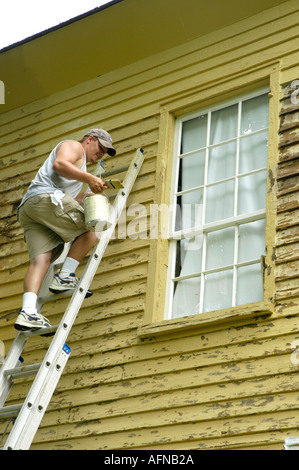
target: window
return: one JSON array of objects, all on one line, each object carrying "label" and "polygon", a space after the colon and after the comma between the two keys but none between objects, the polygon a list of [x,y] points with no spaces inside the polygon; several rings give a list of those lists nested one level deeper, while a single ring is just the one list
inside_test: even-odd
[{"label": "window", "polygon": [[166,319],[207,312],[263,300],[263,285],[261,263],[261,256],[265,254],[265,235],[268,133],[268,89],[255,93],[198,113],[177,119],[175,135],[174,164],[172,187],[172,212],[170,232],[170,254],[168,272],[167,312]]}]

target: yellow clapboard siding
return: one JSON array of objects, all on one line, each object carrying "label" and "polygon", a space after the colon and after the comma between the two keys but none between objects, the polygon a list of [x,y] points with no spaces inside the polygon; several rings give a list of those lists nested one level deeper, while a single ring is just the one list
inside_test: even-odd
[{"label": "yellow clapboard siding", "polygon": [[[203,403],[203,409],[210,406],[215,402],[215,409],[224,411],[227,400],[233,400],[240,404],[240,414],[243,402],[244,406],[243,413],[248,413],[249,408],[253,411],[251,398],[248,392],[253,386],[255,393],[255,397],[261,404],[264,399],[264,403],[271,411],[271,403],[275,400],[274,396],[282,396],[281,400],[284,405],[289,402],[289,408],[297,408],[296,397],[297,389],[295,380],[290,388],[287,374],[251,379],[244,382],[236,382],[229,388],[230,394],[225,393],[226,387],[223,385],[211,384],[177,390],[164,391],[159,389],[156,393],[144,395],[132,393],[118,397],[114,394],[109,397],[108,388],[104,386],[104,395],[102,396],[98,393],[91,394],[86,388],[75,394],[59,393],[54,396],[47,415],[42,426],[55,424],[55,416],[67,415],[71,421],[75,422],[84,419],[90,419],[142,412],[153,410],[164,410],[181,407],[186,407]],[[17,401],[22,396],[15,391],[14,395]],[[225,416],[231,414],[227,405]],[[25,390],[25,386],[18,388],[20,393]],[[110,386],[111,391],[116,390],[114,385],[114,389]],[[90,405],[86,405],[88,399]],[[296,371],[293,375],[295,379]],[[294,397],[288,400],[290,396]]]},{"label": "yellow clapboard siding", "polygon": [[[263,409],[263,413],[273,409],[280,410],[297,408],[296,397],[298,391],[277,394],[257,395],[253,398],[241,397],[239,393],[239,399],[204,403],[200,396],[200,389],[189,389],[182,393],[176,392],[175,396],[180,398],[179,409],[170,397],[175,395],[170,393],[164,394],[163,401],[159,395],[153,395],[147,400],[140,398],[129,398],[106,403],[102,402],[100,406],[89,405],[72,408],[66,408],[48,412],[41,426],[43,429],[55,425],[57,421],[69,423],[79,423],[85,421],[92,421],[98,419],[106,419],[107,423],[109,418],[113,417],[116,424],[119,417],[124,417],[123,422],[123,427],[129,424],[129,418],[139,420],[142,425],[142,413],[148,413],[149,416],[157,416],[156,421],[159,421],[160,415],[164,415],[164,420],[170,422],[173,418],[174,414],[178,415],[177,421],[192,421],[195,414],[196,416],[196,421],[205,421],[207,417],[216,419],[233,416],[255,414],[257,409]],[[115,427],[116,430],[121,428]]]},{"label": "yellow clapboard siding", "polygon": [[[165,363],[172,364],[171,358],[181,358],[178,364],[188,368],[188,362],[198,362],[201,366],[210,365],[219,362],[218,354],[214,354],[215,349],[224,355],[221,359],[221,364],[241,355],[244,359],[248,356],[257,357],[262,354],[256,351],[262,351],[263,347],[270,353],[270,351],[280,353],[291,354],[293,337],[298,330],[298,316],[288,316],[287,320],[281,317],[274,322],[263,322],[257,326],[249,333],[246,326],[230,332],[229,338],[225,330],[216,331],[201,335],[199,338],[195,331],[193,336],[188,336],[188,341],[183,335],[176,338],[170,337],[163,337],[153,343],[152,339],[148,342],[143,341],[142,346],[136,350],[124,349],[103,357],[97,353],[85,363],[80,364],[80,359],[76,360],[73,355],[67,366],[68,372],[91,370],[95,368],[126,364],[125,368],[128,374],[130,369],[134,371],[135,366],[130,364],[140,360],[141,364],[138,370],[143,371],[142,361],[145,361],[145,374],[148,361],[153,364],[158,361],[161,366]],[[138,312],[143,303],[140,297],[136,297],[125,302],[121,300],[109,306],[109,310],[105,308],[90,309],[84,304],[77,319],[75,328],[80,329],[81,324],[85,325],[86,321],[99,320],[134,311]],[[26,351],[36,351],[39,344],[45,348],[49,340],[36,338],[27,344]],[[7,327],[7,340],[11,337],[11,330]],[[28,361],[34,362],[37,358],[32,359],[29,355]],[[114,324],[116,333],[118,326]],[[278,337],[280,346],[277,345]],[[106,333],[104,329],[103,336]]]},{"label": "yellow clapboard siding", "polygon": [[[0,203],[3,207],[6,203],[11,209],[11,204],[15,202],[19,202],[23,196],[27,189],[27,185],[29,185],[31,181],[34,177],[38,169],[36,162],[34,164],[35,166],[34,171],[28,173],[24,173],[23,177],[20,182],[19,178],[17,182],[15,178],[8,179],[1,183],[1,199]],[[155,171],[155,159],[148,156],[144,163],[139,173],[139,177],[143,177],[145,175]],[[124,163],[119,160],[111,160],[107,162],[107,171],[114,170],[119,167],[126,166],[129,162],[129,157]],[[123,179],[125,175],[125,172],[121,172],[117,174],[117,178]],[[150,147],[148,147],[147,150],[148,152]],[[88,171],[93,171],[92,169]],[[41,160],[44,161],[44,158]]]},{"label": "yellow clapboard siding", "polygon": [[[267,415],[268,408],[273,409],[274,407],[277,413],[285,414],[287,419],[288,414],[287,399],[291,400],[290,396],[281,396],[273,397],[269,396],[251,400],[251,405],[244,406],[245,401],[241,402],[228,402],[215,406],[199,406],[185,407],[183,413],[178,409],[149,412],[142,414],[133,414],[122,416],[89,420],[85,419],[72,428],[74,432],[70,433],[70,429],[68,424],[59,427],[60,432],[64,433],[62,438],[73,437],[79,437],[87,432],[100,435],[128,431],[146,429],[155,426],[179,425],[185,423],[197,423],[197,429],[208,420],[213,424],[213,419],[219,421],[228,416],[228,421],[227,426],[233,434],[233,424],[229,423],[236,416],[240,416],[240,407],[244,415],[240,419],[244,424],[253,421],[250,412],[255,415],[254,411],[260,407],[262,409],[261,422],[266,421],[271,422],[271,415]],[[41,428],[36,436],[35,442],[47,441],[52,432],[56,433],[56,427]],[[260,430],[265,430],[261,423]],[[295,396],[292,400],[296,402]],[[267,402],[272,404],[267,406]]]},{"label": "yellow clapboard siding", "polygon": [[[132,263],[136,264],[146,262],[148,257],[148,249],[140,250],[134,250],[134,251],[112,258],[104,258],[101,264],[101,268],[99,269],[99,273],[103,273],[109,283],[109,277],[106,275],[111,271],[113,271],[127,267],[132,265]],[[6,278],[7,281],[10,281],[8,285],[4,283],[0,288],[0,297],[3,298],[5,297],[5,293],[7,293],[8,288],[10,295],[14,295],[18,293],[22,288],[23,280],[21,276],[20,281],[12,283],[11,280]],[[93,282],[93,286],[97,286],[97,277],[95,277]],[[25,274],[25,268],[21,271]],[[20,256],[17,257],[18,261],[20,260]],[[24,256],[24,259],[28,260]]]},{"label": "yellow clapboard siding", "polygon": [[[133,286],[136,279],[144,279],[146,275],[147,271],[147,267],[145,264],[140,270],[136,270],[132,275],[131,272],[131,268],[126,270],[122,273],[117,272],[118,279],[116,284],[118,285],[116,289],[113,287],[116,282],[114,279],[114,275],[110,275],[110,284],[107,285],[108,279],[103,279],[102,283],[99,282],[97,286],[94,289],[94,283],[92,286],[95,291],[101,289],[101,296],[104,302],[112,298],[108,295],[110,290],[112,297],[113,295],[113,289],[116,291],[115,296],[118,296],[117,291],[118,289],[120,297],[125,297],[135,290]],[[13,296],[7,297],[0,301],[1,311],[5,312],[14,309],[19,309],[22,300],[22,294]],[[124,283],[125,276],[127,276],[128,282]]]},{"label": "yellow clapboard siding", "polygon": [[[230,394],[226,393],[229,381],[212,384],[200,381],[198,375],[191,371],[178,374],[180,379],[189,379],[189,388],[189,399],[186,399],[186,393],[182,396],[184,386],[175,385],[175,378],[167,375],[157,376],[142,382],[133,381],[129,382],[122,381],[113,385],[103,384],[78,390],[62,392],[57,391],[49,408],[49,415],[54,410],[66,410],[70,408],[84,406],[87,402],[94,405],[97,419],[103,419],[102,410],[108,409],[107,418],[117,416],[119,412],[114,407],[114,403],[126,406],[122,414],[133,414],[137,412],[133,404],[135,400],[142,405],[146,412],[150,412],[145,404],[149,400],[156,404],[155,408],[166,413],[171,410],[174,396],[181,397],[179,408],[185,408],[191,405],[190,400],[193,395],[193,404],[200,403],[207,405],[202,406],[203,411],[214,403],[214,412],[228,418],[249,413],[254,414],[254,408],[248,406],[252,400],[244,386],[239,392],[239,386],[243,381],[240,374],[236,377],[236,381],[229,388]],[[255,386],[256,406],[257,402],[268,404],[267,411],[272,412],[278,409],[297,409],[296,393],[289,393],[290,389],[286,386],[286,394],[281,395],[277,393],[277,401],[283,403],[279,408],[270,390],[266,396],[262,385],[267,382],[267,375],[260,377],[254,377],[246,384]],[[27,383],[22,386],[16,386],[11,399],[19,401],[28,388]],[[232,406],[236,405],[236,413],[230,413],[230,406],[225,406],[233,399]],[[286,378],[283,380],[275,379],[276,385],[280,384],[280,393],[282,384],[286,384]],[[155,392],[149,396],[147,392],[149,386]],[[211,413],[207,413],[206,419],[212,419]],[[170,391],[172,395],[172,400],[168,399]],[[85,413],[84,421],[87,421],[87,414]],[[121,369],[118,370],[121,378]],[[44,423],[47,425],[47,416]],[[261,407],[262,412],[266,410]],[[179,407],[174,406],[174,410]]]},{"label": "yellow clapboard siding", "polygon": [[[94,295],[84,302],[69,338],[72,353],[31,449],[283,449],[284,437],[298,435],[298,364],[292,360],[299,344],[298,325],[299,290],[298,285],[299,238],[298,223],[298,110],[289,104],[291,88],[282,78],[299,79],[297,5],[293,0],[284,3],[283,7],[271,9],[209,34],[92,80],[0,116],[1,233],[0,282],[0,337],[7,351],[15,336],[13,324],[22,300],[22,282],[28,266],[28,257],[16,216],[17,206],[33,176],[58,141],[65,138],[79,139],[84,131],[99,124],[111,132],[118,151],[115,159],[107,159],[107,170],[113,170],[129,163],[137,147],[144,146],[146,159],[127,205],[143,204],[147,211],[147,228],[149,223],[149,205],[160,198],[161,184],[170,185],[158,171],[172,164],[164,152],[173,142],[163,143],[160,113],[183,114],[272,82],[277,115],[270,118],[271,158],[277,167],[273,189],[276,207],[269,215],[269,224],[276,227],[275,247],[270,247],[273,263],[275,292],[272,292],[273,312],[271,316],[245,319],[237,323],[196,325],[191,329],[165,329],[163,333],[138,336],[138,329],[142,324],[148,296],[153,295],[148,286],[153,285],[149,265],[152,261],[152,239],[112,240],[92,283]],[[27,343],[24,353],[26,364],[41,361],[51,339],[35,337]],[[69,299],[61,299],[45,305],[43,312],[53,324],[61,320]],[[28,378],[16,381],[7,404],[23,400],[30,386]],[[278,88],[280,92],[282,115],[278,115],[279,99],[275,94]],[[276,123],[280,134],[273,137]],[[127,217],[127,229],[134,216]],[[85,259],[78,271],[80,276],[85,264]],[[0,435],[6,424],[0,422]]]},{"label": "yellow clapboard siding", "polygon": [[[263,323],[254,333],[251,338],[247,331],[246,327],[237,330],[235,337],[231,337],[229,341],[225,339],[225,334],[222,330],[203,335],[199,338],[195,331],[194,336],[188,336],[188,342],[184,336],[175,338],[166,338],[152,344],[152,340],[148,343],[142,341],[142,346],[135,351],[128,349],[119,351],[113,354],[103,357],[95,355],[90,361],[80,367],[85,370],[101,367],[109,367],[120,364],[127,364],[128,370],[130,370],[129,364],[138,361],[150,361],[153,363],[159,360],[163,364],[163,358],[167,357],[166,363],[171,357],[182,357],[182,363],[186,361],[186,367],[188,367],[188,359],[190,359],[198,357],[198,361],[203,367],[208,359],[208,364],[212,364],[212,361],[218,361],[218,355],[213,356],[213,351],[219,348],[228,354],[231,346],[232,350],[231,359],[236,355],[236,351],[246,350],[248,341],[253,341],[252,346],[249,345],[255,355],[255,345],[259,343],[268,345],[272,351],[283,352],[291,354],[292,350],[291,344],[293,340],[291,335],[288,339],[288,334],[295,335],[298,329],[298,321],[296,317],[291,317],[286,320],[282,319],[275,321],[275,328]],[[68,370],[74,372],[80,363],[73,358],[68,365]],[[105,309],[99,309],[98,318],[105,317]],[[280,349],[277,344],[278,340],[273,339],[279,337]],[[33,345],[31,349],[36,349],[37,345]],[[136,306],[140,305],[135,298]],[[80,325],[80,314],[77,321]],[[119,311],[116,306],[116,314]],[[87,318],[83,316],[83,321]],[[222,349],[221,345],[225,345]]]},{"label": "yellow clapboard siding", "polygon": [[[57,391],[64,391],[57,402],[58,407],[70,403],[76,405],[76,396],[75,389],[85,388],[84,397],[89,393],[88,387],[91,387],[90,392],[94,396],[93,400],[98,401],[97,395],[101,392],[101,401],[147,394],[154,391],[162,393],[171,390],[181,390],[187,387],[196,387],[213,384],[224,384],[233,380],[238,381],[251,378],[261,379],[265,376],[271,376],[273,367],[279,356],[279,367],[276,367],[276,374],[282,374],[297,370],[297,366],[291,364],[292,343],[296,337],[294,333],[281,338],[281,351],[277,347],[277,341],[273,339],[217,349],[217,355],[213,349],[182,354],[177,356],[173,355],[137,363],[126,364],[122,362],[117,366],[105,369],[101,361],[101,356],[98,354],[97,374],[94,373],[95,361],[89,359],[88,354],[104,352],[125,347],[129,348],[136,343],[132,335],[124,329],[120,334],[120,326],[126,324],[133,329],[140,320],[140,316],[131,314],[129,318],[125,317],[119,323],[119,334],[115,331],[109,331],[110,326],[117,324],[109,321],[106,328],[94,324],[95,330],[101,332],[96,341],[86,339],[72,343],[72,356],[70,360],[70,368],[74,357],[79,354],[84,367],[91,370],[84,373],[80,368],[75,373],[65,376],[58,386]],[[223,401],[228,394],[219,387],[217,399]],[[120,389],[116,386],[112,389],[112,383],[121,381]],[[256,359],[265,356],[265,350],[268,354],[255,365]],[[18,392],[19,387],[15,386],[13,394]],[[123,358],[123,351],[119,351],[119,358]],[[256,386],[258,391],[261,385],[257,381]],[[204,398],[203,392],[202,400],[208,399],[208,395]],[[82,335],[81,326],[78,333]],[[100,387],[96,394],[96,386]]]},{"label": "yellow clapboard siding", "polygon": [[153,445],[163,443],[198,440],[203,441],[216,437],[221,433],[228,438],[233,438],[234,434],[252,434],[266,430],[271,430],[276,431],[280,429],[287,431],[297,426],[293,411],[286,411],[259,415],[261,420],[256,420],[256,416],[250,417],[242,417],[235,419],[219,419],[216,421],[207,421],[202,424],[197,421],[185,424],[174,424],[166,426],[153,425],[148,429],[136,429],[129,432],[120,431],[116,433],[108,434],[103,429],[98,435],[97,430],[101,429],[101,422],[88,423],[84,423],[77,428],[68,427],[65,433],[62,426],[57,426],[49,432],[46,438],[49,443],[53,446],[53,442],[70,438],[76,438],[76,432],[83,436],[90,435],[92,441],[97,447],[93,448],[103,449],[136,448],[149,444]]}]

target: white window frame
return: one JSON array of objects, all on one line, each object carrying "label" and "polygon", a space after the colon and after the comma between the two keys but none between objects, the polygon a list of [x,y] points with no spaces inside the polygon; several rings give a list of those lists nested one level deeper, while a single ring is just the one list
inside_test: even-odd
[{"label": "white window frame", "polygon": [[[174,291],[174,286],[177,281],[201,276],[203,280],[206,274],[218,272],[228,269],[233,269],[233,280],[232,307],[236,307],[236,270],[240,267],[258,263],[261,259],[256,259],[240,263],[237,259],[238,249],[238,237],[239,225],[259,220],[266,219],[266,208],[250,213],[240,215],[236,215],[237,200],[238,194],[237,188],[235,188],[234,197],[234,216],[220,221],[212,222],[198,226],[188,230],[175,231],[175,210],[170,211],[169,220],[169,231],[168,235],[169,243],[169,262],[167,276],[167,280],[165,308],[165,319],[170,320],[172,316]],[[202,267],[205,266],[206,248],[206,239],[208,233],[226,228],[235,226],[235,241],[234,264],[227,266],[222,266],[218,268],[201,270],[185,276],[175,277],[176,247],[177,240],[194,236],[194,235],[203,236],[203,246]],[[209,135],[211,116],[212,112],[238,103],[239,111],[243,101],[256,97],[263,94],[269,93],[269,86],[237,97],[180,117],[176,118],[173,157],[172,177],[170,201],[175,204],[177,196],[192,191],[203,189],[203,205],[206,201],[206,189],[213,184],[207,184],[207,160],[205,163],[205,172],[204,185],[200,186],[180,192],[176,192],[179,170],[179,164],[181,156],[180,152],[181,144],[182,128],[183,122],[207,114],[208,116],[208,135]],[[218,184],[232,180],[238,185],[239,178],[249,175],[267,170],[267,166],[246,173],[238,174],[239,150],[239,143],[241,139],[246,138],[246,135],[240,135],[240,121],[241,113],[238,111],[238,134],[236,138],[225,141],[225,143],[237,141],[236,175],[216,182]],[[201,282],[200,303],[198,314],[203,313],[203,300],[204,282]],[[269,124],[267,127],[254,131],[251,135],[262,133],[269,129]],[[206,154],[205,158],[208,159],[208,150],[220,144],[215,144],[205,146]],[[187,153],[184,156],[190,155],[199,151],[199,149]],[[191,314],[186,313],[186,316],[191,316]]]}]

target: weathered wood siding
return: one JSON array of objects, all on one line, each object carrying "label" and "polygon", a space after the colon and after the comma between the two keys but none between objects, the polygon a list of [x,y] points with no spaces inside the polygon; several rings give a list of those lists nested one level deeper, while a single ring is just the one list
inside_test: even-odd
[{"label": "weathered wood siding", "polygon": [[[278,130],[275,125],[280,117],[279,143],[274,143],[275,170],[271,175],[271,187],[277,201],[277,208],[267,221],[278,230],[272,256],[275,264],[274,314],[236,323],[199,326],[141,338],[136,331],[142,325],[145,308],[150,239],[112,241],[92,284],[94,295],[85,301],[69,338],[72,354],[33,444],[32,449],[237,449],[282,449],[285,437],[299,434],[298,365],[290,360],[298,339],[299,309],[299,106],[290,104],[290,81],[282,87],[281,114],[279,118],[280,88],[273,89],[277,112],[271,125],[278,141]],[[160,184],[160,175],[156,174],[161,109],[171,102],[178,111],[198,109],[211,99],[219,99],[265,83],[274,73],[279,86],[287,75],[299,78],[298,58],[298,11],[296,2],[291,2],[199,39],[60,93],[0,116],[1,194],[0,336],[7,352],[15,334],[13,324],[22,300],[22,283],[28,264],[28,257],[20,228],[16,220],[16,209],[30,181],[55,144],[65,138],[79,139],[85,130],[98,124],[111,132],[118,150],[117,157],[106,162],[109,170],[128,164],[138,146],[143,146],[147,158],[129,201],[149,205],[155,198],[155,183]],[[50,339],[36,337],[28,342],[24,355],[27,364],[41,361]],[[56,325],[68,303],[66,299],[46,304],[43,313]],[[22,402],[30,383],[24,379],[14,385],[9,404]],[[0,433],[5,428],[0,422]]]}]

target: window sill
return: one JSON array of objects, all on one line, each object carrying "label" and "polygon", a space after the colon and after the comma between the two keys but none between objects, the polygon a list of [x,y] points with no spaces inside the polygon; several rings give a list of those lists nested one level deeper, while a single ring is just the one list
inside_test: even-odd
[{"label": "window sill", "polygon": [[182,317],[170,320],[165,320],[140,326],[137,331],[139,338],[145,338],[153,335],[155,336],[180,331],[203,327],[216,326],[221,324],[241,322],[245,320],[261,316],[270,316],[273,312],[273,305],[271,302],[261,301],[262,302],[253,303],[221,310],[190,316]]}]

